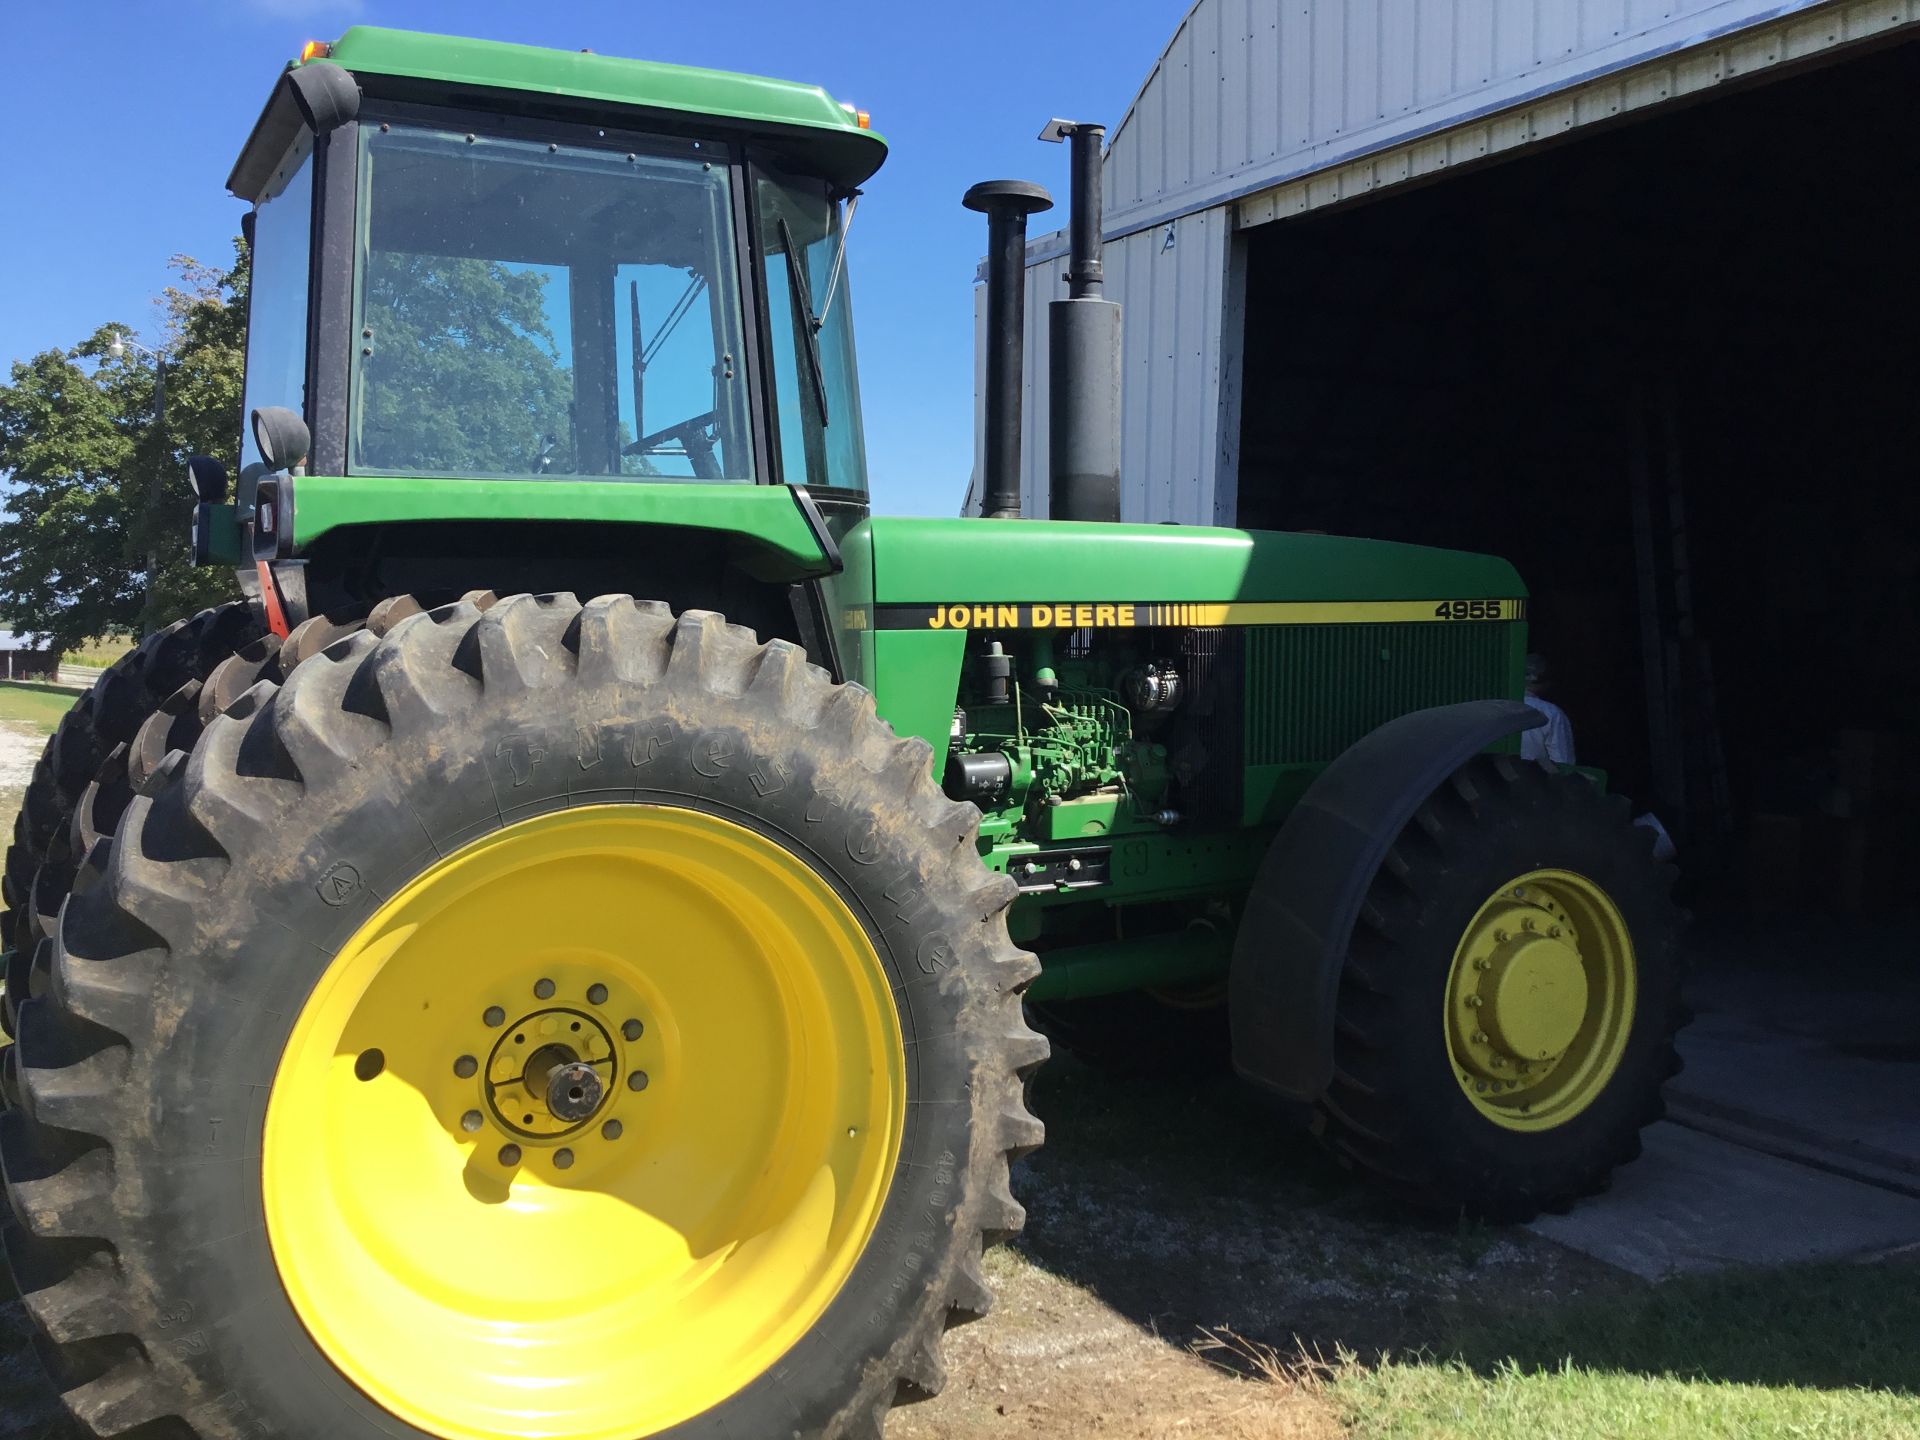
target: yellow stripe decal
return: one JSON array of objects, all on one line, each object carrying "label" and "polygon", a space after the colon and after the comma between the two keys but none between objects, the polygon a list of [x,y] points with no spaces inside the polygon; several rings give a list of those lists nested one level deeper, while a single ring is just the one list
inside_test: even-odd
[{"label": "yellow stripe decal", "polygon": [[872,623],[875,629],[967,630],[1131,628],[1201,628],[1282,625],[1496,622],[1526,619],[1526,600],[1517,598],[1460,598],[1453,599],[1341,601],[1081,602],[890,604],[874,606]]}]

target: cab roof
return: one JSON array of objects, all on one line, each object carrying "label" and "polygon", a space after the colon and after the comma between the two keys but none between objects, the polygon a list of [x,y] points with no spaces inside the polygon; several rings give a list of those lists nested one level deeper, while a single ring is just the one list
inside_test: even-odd
[{"label": "cab roof", "polygon": [[[645,130],[666,122],[685,129],[690,121],[712,133],[763,136],[778,141],[786,156],[841,186],[855,187],[870,177],[886,157],[886,141],[820,87],[741,74],[641,60],[358,25],[328,46],[309,47],[314,56],[289,65],[334,64],[349,72],[367,95],[560,118],[601,119]],[[257,179],[271,173],[293,138],[287,123],[291,110],[283,83],[275,92],[235,166],[228,188],[248,201],[259,195]]]}]

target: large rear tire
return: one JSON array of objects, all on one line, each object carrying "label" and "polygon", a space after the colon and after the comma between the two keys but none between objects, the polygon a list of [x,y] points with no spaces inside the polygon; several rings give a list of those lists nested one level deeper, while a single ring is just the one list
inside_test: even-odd
[{"label": "large rear tire", "polygon": [[124,777],[126,749],[148,718],[182,687],[203,682],[215,666],[259,636],[262,630],[248,602],[238,601],[210,608],[155,632],[111,665],[61,719],[36,766],[17,818],[0,881],[0,949],[8,953],[0,1023],[12,1035],[15,1010],[27,994],[35,950],[47,936],[86,851],[73,832],[75,818],[104,767]]},{"label": "large rear tire", "polygon": [[1336,1155],[1423,1207],[1519,1221],[1600,1190],[1614,1170],[1640,1154],[1640,1131],[1662,1114],[1662,1084],[1680,1068],[1673,1040],[1681,1022],[1678,912],[1668,898],[1673,872],[1651,860],[1651,836],[1632,825],[1626,803],[1576,773],[1555,773],[1509,756],[1483,756],[1467,764],[1425,802],[1397,840],[1368,893],[1338,991],[1334,1079],[1319,1107],[1317,1127]]},{"label": "large rear tire", "polygon": [[334,1440],[878,1435],[887,1407],[941,1388],[940,1331],[987,1309],[980,1248],[1020,1227],[1007,1163],[1040,1142],[1021,1089],[1046,1047],[1021,1021],[1020,993],[1038,969],[1005,935],[1013,886],[979,863],[975,811],[938,793],[924,743],[894,737],[861,689],[836,685],[795,647],[660,605],[518,596],[484,612],[466,602],[345,638],[246,695],[152,774],[109,844],[97,846],[62,916],[48,992],[22,1008],[17,1110],[0,1119],[0,1160],[17,1217],[6,1244],[64,1403],[89,1431]]}]

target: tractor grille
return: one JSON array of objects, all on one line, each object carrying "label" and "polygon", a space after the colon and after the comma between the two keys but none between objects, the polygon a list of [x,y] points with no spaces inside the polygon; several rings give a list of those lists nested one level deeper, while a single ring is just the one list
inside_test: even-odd
[{"label": "tractor grille", "polygon": [[1511,624],[1471,622],[1258,627],[1247,632],[1246,761],[1251,765],[1326,763],[1376,726],[1409,711],[1447,703],[1513,696]]}]

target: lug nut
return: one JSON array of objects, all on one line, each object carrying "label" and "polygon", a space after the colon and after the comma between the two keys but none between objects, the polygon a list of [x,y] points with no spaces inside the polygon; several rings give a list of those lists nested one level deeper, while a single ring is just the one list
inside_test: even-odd
[{"label": "lug nut", "polygon": [[604,1139],[611,1141],[619,1139],[623,1132],[623,1125],[618,1119],[608,1119],[601,1128],[601,1134]]},{"label": "lug nut", "polygon": [[541,978],[534,986],[535,997],[543,1000],[551,998],[554,994],[556,988],[554,983],[551,979]]},{"label": "lug nut", "polygon": [[572,1150],[568,1148],[563,1148],[556,1151],[553,1158],[556,1168],[563,1169],[571,1168],[574,1162],[574,1155]]},{"label": "lug nut", "polygon": [[462,1115],[460,1123],[463,1131],[470,1133],[477,1132],[483,1125],[483,1116],[479,1110],[469,1110]]},{"label": "lug nut", "polygon": [[499,1162],[505,1166],[513,1166],[518,1164],[522,1157],[522,1151],[518,1145],[510,1143],[502,1146],[498,1154]]},{"label": "lug nut", "polygon": [[1483,1004],[1482,998],[1477,995],[1471,995],[1466,998],[1465,1003],[1469,1008],[1481,1008]]},{"label": "lug nut", "polygon": [[622,1035],[629,1041],[637,1041],[645,1031],[642,1022],[637,1019],[629,1019],[622,1024]]},{"label": "lug nut", "polygon": [[636,1092],[645,1090],[650,1082],[646,1072],[639,1070],[634,1070],[627,1078],[628,1089]]},{"label": "lug nut", "polygon": [[1471,1037],[1473,1043],[1483,1045],[1488,1043],[1488,1036],[1483,1032],[1476,1030]]},{"label": "lug nut", "polygon": [[487,1008],[483,1017],[484,1023],[491,1028],[496,1028],[504,1024],[506,1016],[504,1010],[496,1005]]},{"label": "lug nut", "polygon": [[603,984],[596,983],[588,988],[587,997],[590,1003],[596,1005],[603,1005],[608,998],[608,988]]},{"label": "lug nut", "polygon": [[1477,957],[1473,962],[1473,969],[1484,972],[1491,968],[1491,961],[1485,957]]},{"label": "lug nut", "polygon": [[454,1062],[454,1073],[460,1078],[464,1079],[473,1077],[477,1073],[478,1063],[476,1058],[470,1055],[463,1055]]}]

